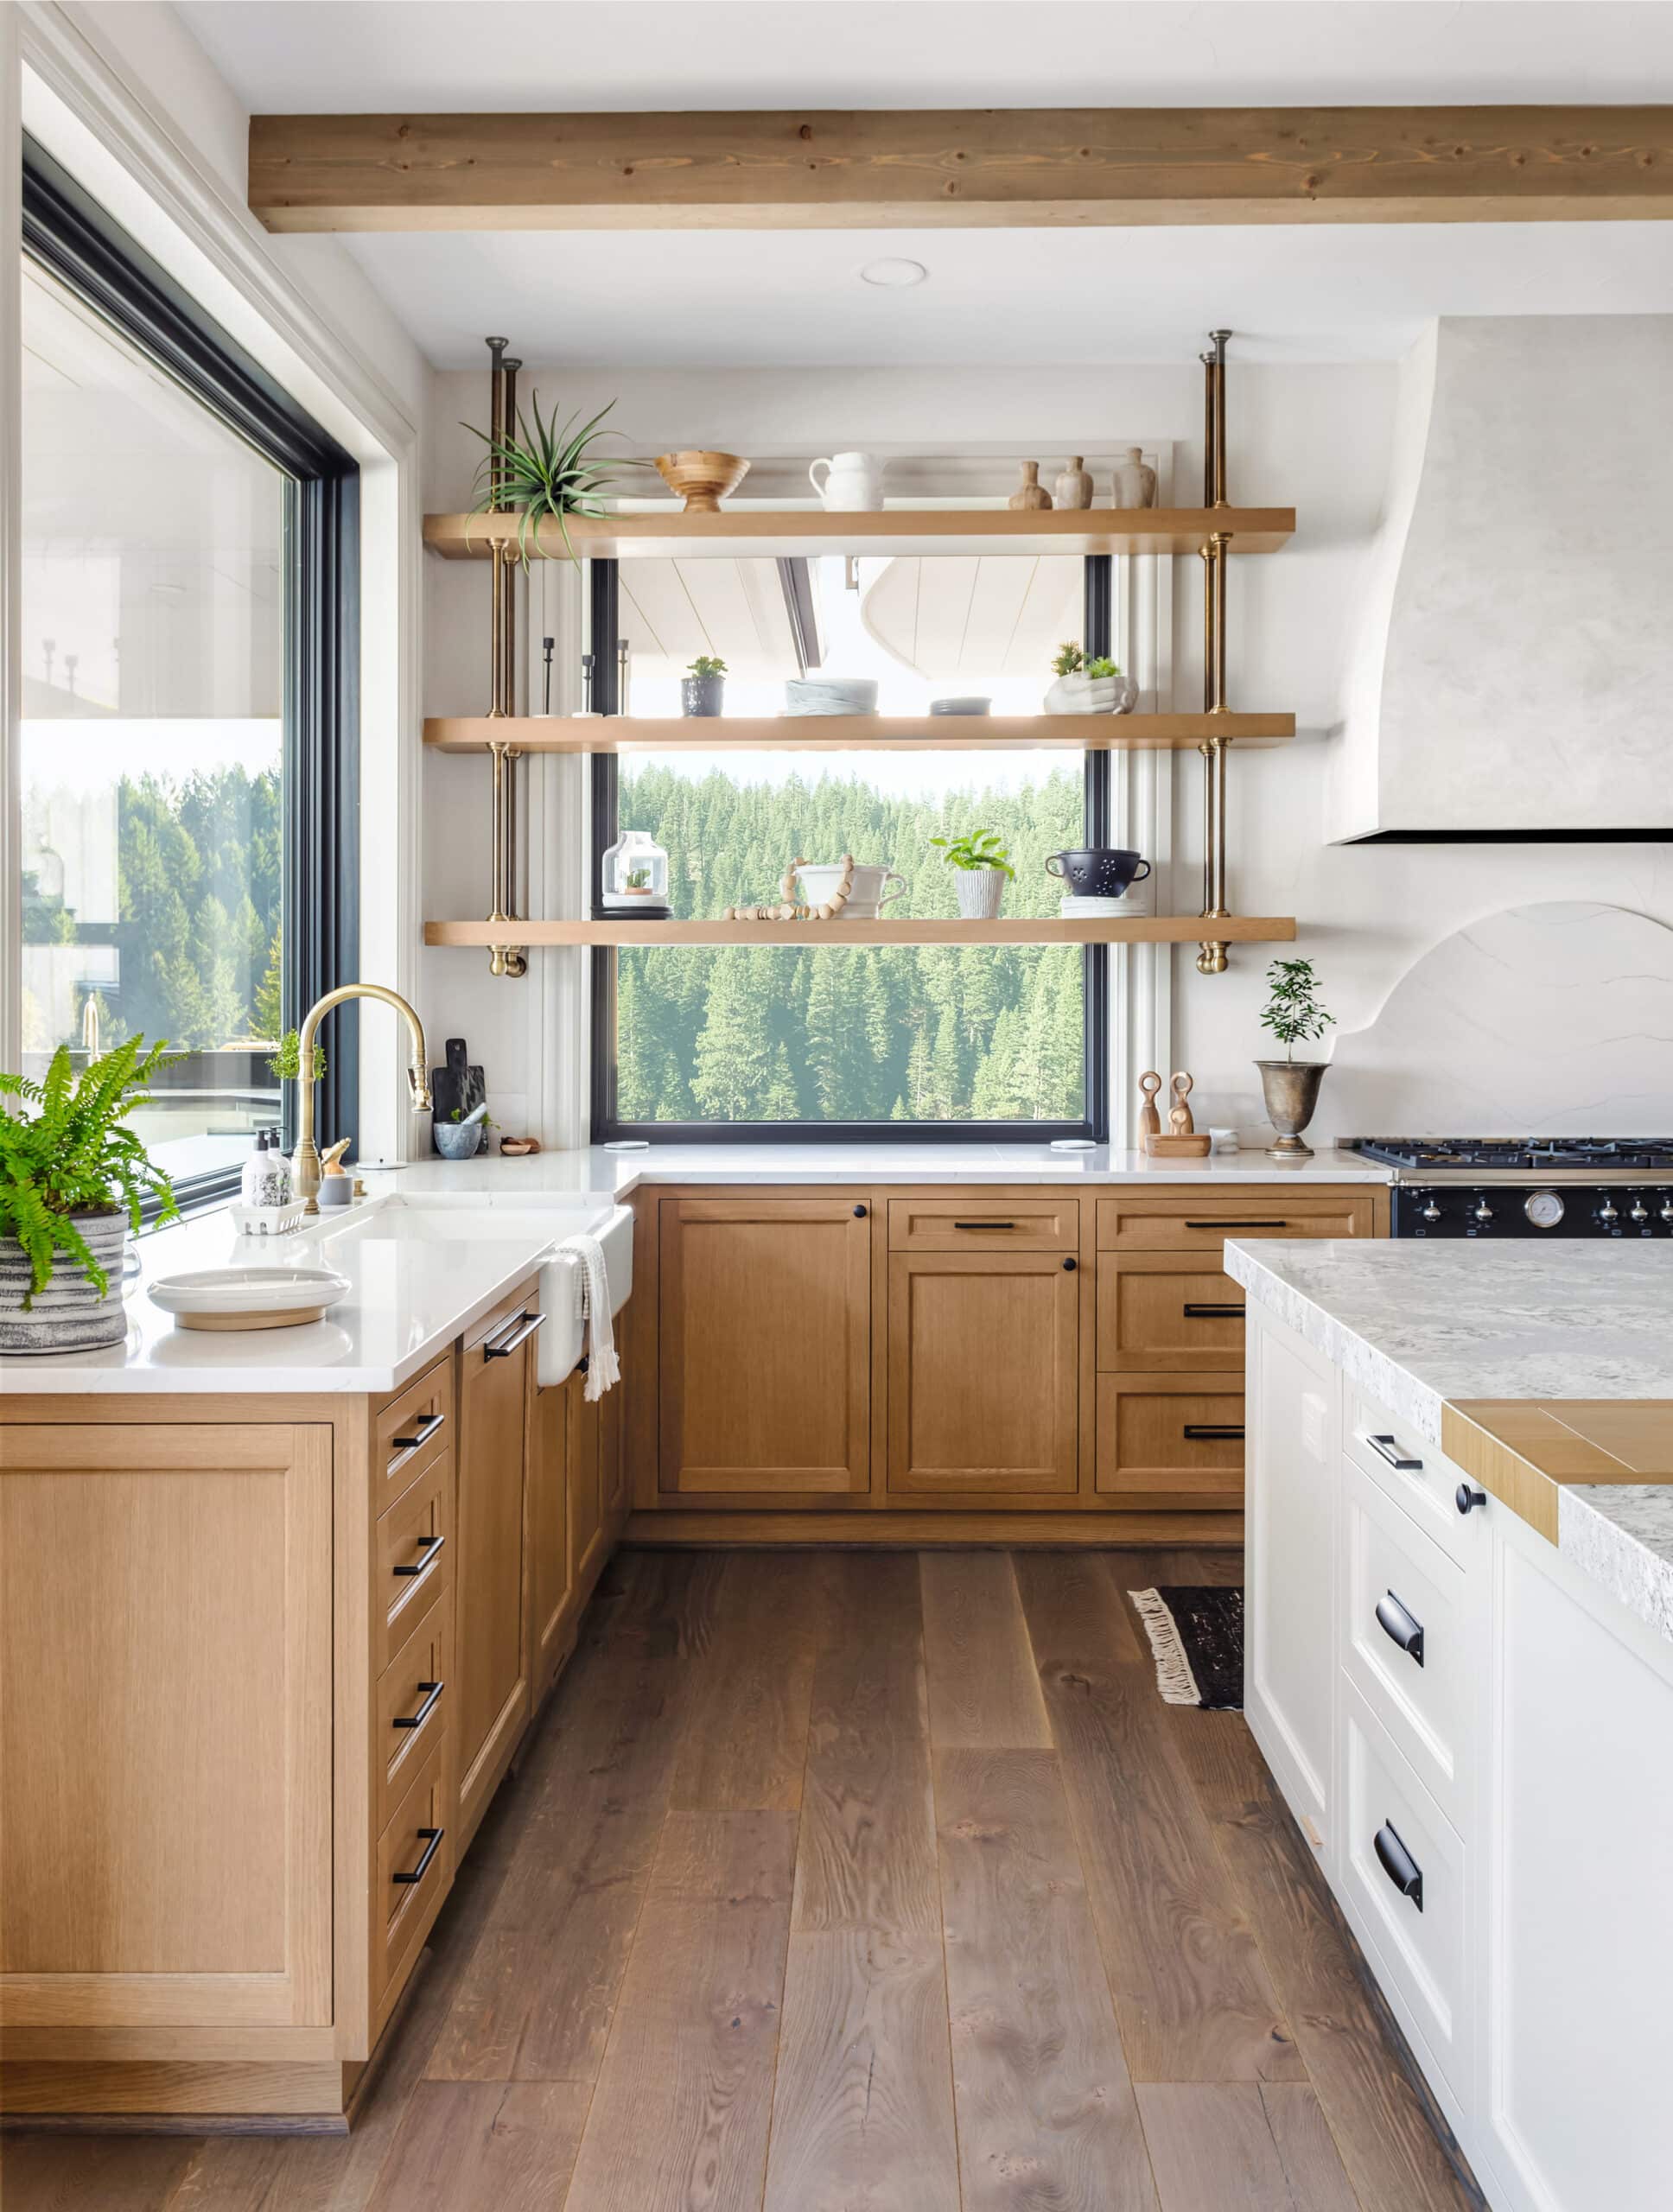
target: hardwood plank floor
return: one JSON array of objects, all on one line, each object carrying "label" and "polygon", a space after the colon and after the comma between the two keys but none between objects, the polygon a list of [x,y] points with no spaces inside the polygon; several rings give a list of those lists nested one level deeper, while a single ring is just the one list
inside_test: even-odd
[{"label": "hardwood plank floor", "polygon": [[1480,2202],[1239,1716],[1164,1707],[1124,1593],[1130,1587],[1235,1580],[1235,1553],[627,1553],[607,1573],[568,1670],[487,1818],[430,1939],[430,1957],[347,2139],[11,2137],[0,2145],[6,2212],[1480,2212]]}]

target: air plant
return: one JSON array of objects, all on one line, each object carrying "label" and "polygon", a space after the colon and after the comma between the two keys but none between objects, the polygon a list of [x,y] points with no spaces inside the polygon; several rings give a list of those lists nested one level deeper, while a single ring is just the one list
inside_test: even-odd
[{"label": "air plant", "polygon": [[[594,455],[598,439],[622,434],[597,429],[614,404],[614,400],[577,430],[574,414],[560,426],[555,411],[543,418],[537,392],[532,395],[527,416],[518,409],[514,430],[498,436],[463,423],[487,447],[476,478],[479,498],[472,513],[512,510],[518,514],[518,555],[525,569],[531,560],[531,532],[538,543],[539,523],[549,517],[557,522],[571,561],[576,557],[566,528],[569,515],[595,515],[604,512],[598,497],[611,484],[611,470]],[[642,466],[623,460],[616,467]]]}]

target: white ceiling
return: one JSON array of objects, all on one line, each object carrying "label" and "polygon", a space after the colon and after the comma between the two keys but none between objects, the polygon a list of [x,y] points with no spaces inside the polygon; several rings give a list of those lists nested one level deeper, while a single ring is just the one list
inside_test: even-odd
[{"label": "white ceiling", "polygon": [[[1211,325],[1235,328],[1244,362],[1395,359],[1435,315],[1673,312],[1673,224],[896,231],[443,233],[358,236],[346,241],[378,291],[437,366],[477,367],[487,330],[512,331],[523,359],[559,365],[798,366],[1189,361]],[[1673,7],[1657,0],[178,0],[178,12],[246,106],[264,112],[811,106],[1651,101],[1673,99]],[[921,260],[929,279],[906,291],[867,286],[857,271],[882,253]]]}]

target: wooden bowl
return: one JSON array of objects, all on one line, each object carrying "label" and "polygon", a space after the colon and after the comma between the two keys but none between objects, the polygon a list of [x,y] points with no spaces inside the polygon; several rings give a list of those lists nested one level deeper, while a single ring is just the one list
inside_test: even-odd
[{"label": "wooden bowl", "polygon": [[735,489],[748,471],[750,461],[735,455],[719,452],[688,450],[658,456],[654,464],[672,491],[684,497],[684,512],[717,513],[721,499]]}]

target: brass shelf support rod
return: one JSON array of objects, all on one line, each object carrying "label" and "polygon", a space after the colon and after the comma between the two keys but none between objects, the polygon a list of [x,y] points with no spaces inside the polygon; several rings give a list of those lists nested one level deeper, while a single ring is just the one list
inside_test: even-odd
[{"label": "brass shelf support rod", "polygon": [[[490,924],[514,926],[518,918],[518,748],[506,742],[490,741],[493,787]],[[491,564],[490,720],[516,716],[516,648],[515,549],[510,543],[495,540]],[[522,362],[506,355],[507,339],[494,336],[487,340],[491,354],[489,492],[493,511],[505,512],[499,451],[501,441],[516,434],[516,377]],[[527,949],[512,943],[496,941],[490,948],[490,971],[493,976],[519,977],[527,973]]]},{"label": "brass shelf support rod", "polygon": [[[1230,739],[1217,735],[1204,741],[1199,748],[1204,760],[1203,918],[1209,920],[1226,917],[1226,761]],[[1226,586],[1230,533],[1215,530],[1200,550],[1204,566],[1204,709],[1208,715],[1226,715]],[[1231,331],[1218,328],[1211,333],[1212,349],[1200,356],[1205,370],[1205,506],[1212,510],[1226,508],[1225,350]],[[1227,966],[1227,942],[1210,938],[1200,941],[1196,965],[1204,975],[1224,973]]]}]

